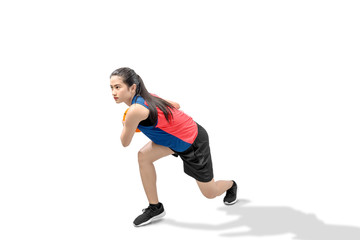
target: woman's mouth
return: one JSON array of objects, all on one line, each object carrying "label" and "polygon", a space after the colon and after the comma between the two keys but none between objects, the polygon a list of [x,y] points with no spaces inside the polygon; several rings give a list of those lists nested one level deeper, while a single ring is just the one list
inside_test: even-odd
[{"label": "woman's mouth", "polygon": [[120,99],[118,97],[114,97],[115,101],[116,100]]}]

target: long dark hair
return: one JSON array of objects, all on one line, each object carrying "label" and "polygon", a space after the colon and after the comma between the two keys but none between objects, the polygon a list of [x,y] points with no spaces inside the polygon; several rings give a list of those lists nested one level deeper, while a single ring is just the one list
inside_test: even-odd
[{"label": "long dark hair", "polygon": [[173,116],[171,110],[175,108],[168,102],[162,99],[152,95],[148,92],[140,76],[132,69],[125,67],[114,70],[110,76],[110,78],[113,76],[117,76],[121,77],[124,83],[129,87],[136,83],[136,88],[135,99],[139,96],[143,97],[147,104],[149,108],[150,112],[149,118],[152,123],[156,124],[157,120],[158,113],[157,111],[157,107],[163,112],[167,121],[170,122]]}]

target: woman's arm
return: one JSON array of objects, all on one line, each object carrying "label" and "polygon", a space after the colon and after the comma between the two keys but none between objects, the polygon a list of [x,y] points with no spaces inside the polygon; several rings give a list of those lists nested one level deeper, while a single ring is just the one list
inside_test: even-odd
[{"label": "woman's arm", "polygon": [[168,102],[177,109],[180,109],[180,105],[176,102],[171,101],[169,100],[165,100]]},{"label": "woman's arm", "polygon": [[129,146],[131,142],[137,128],[140,122],[148,117],[149,113],[149,110],[145,107],[141,105],[137,104],[133,104],[129,109],[126,115],[125,121],[123,124],[124,126],[121,135],[121,141],[123,146],[125,147]]}]

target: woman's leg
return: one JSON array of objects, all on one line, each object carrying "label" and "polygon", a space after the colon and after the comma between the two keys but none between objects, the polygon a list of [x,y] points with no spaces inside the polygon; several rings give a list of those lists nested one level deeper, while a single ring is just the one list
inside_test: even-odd
[{"label": "woman's leg", "polygon": [[156,181],[156,173],[155,168],[153,162],[163,157],[170,155],[174,153],[170,148],[156,144],[151,141],[145,145],[138,153],[138,158],[139,168],[143,186],[147,197],[150,204],[155,204],[159,203],[157,192]]},{"label": "woman's leg", "polygon": [[215,182],[213,178],[210,182],[203,182],[197,181],[197,183],[203,195],[207,198],[211,199],[221,195],[233,186],[233,181],[229,180],[231,181],[220,180]]}]

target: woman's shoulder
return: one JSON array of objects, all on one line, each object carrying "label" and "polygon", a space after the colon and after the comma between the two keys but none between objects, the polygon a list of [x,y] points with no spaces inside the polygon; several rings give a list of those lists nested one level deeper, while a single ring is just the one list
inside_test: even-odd
[{"label": "woman's shoulder", "polygon": [[142,120],[147,118],[147,117],[149,114],[149,109],[141,104],[135,103],[131,105],[128,110],[127,117],[128,115],[133,116],[137,116],[141,118]]}]

